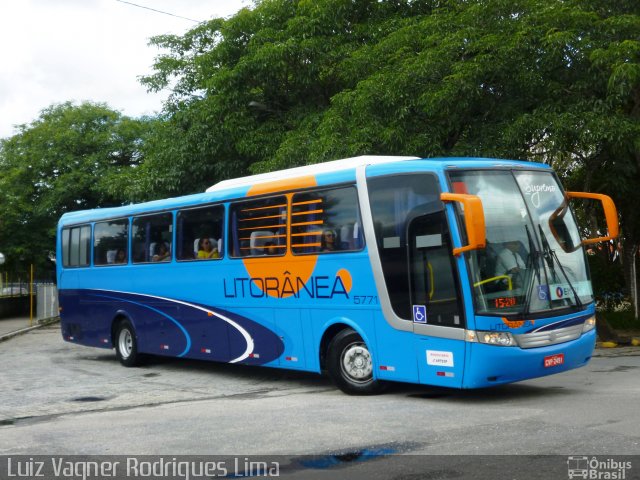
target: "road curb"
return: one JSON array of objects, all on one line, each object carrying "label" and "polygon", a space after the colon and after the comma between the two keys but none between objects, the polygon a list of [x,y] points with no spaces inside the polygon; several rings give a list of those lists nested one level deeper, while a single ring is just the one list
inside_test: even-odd
[{"label": "road curb", "polygon": [[608,357],[633,356],[640,356],[640,348],[635,346],[631,346],[619,345],[618,347],[612,348],[603,348],[597,347],[593,353],[593,357],[607,358]]},{"label": "road curb", "polygon": [[29,332],[33,330],[57,323],[61,319],[58,317],[53,317],[55,318],[45,319],[40,321],[35,325],[11,332],[0,336],[0,343],[1,343],[15,337]]}]

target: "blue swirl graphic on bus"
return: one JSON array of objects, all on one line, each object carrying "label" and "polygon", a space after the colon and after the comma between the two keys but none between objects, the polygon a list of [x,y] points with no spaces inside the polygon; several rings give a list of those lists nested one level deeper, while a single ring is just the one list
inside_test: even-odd
[{"label": "blue swirl graphic on bus", "polygon": [[[177,357],[201,358],[232,363],[242,363],[256,365],[262,365],[276,360],[284,351],[284,344],[282,338],[272,330],[254,320],[245,317],[236,313],[202,304],[189,302],[182,300],[146,294],[109,290],[78,290],[71,292],[66,292],[61,295],[61,303],[64,307],[66,318],[114,318],[119,314],[125,315],[133,321],[139,340],[139,348],[142,353],[156,353],[165,354],[166,350],[175,346],[181,350]],[[82,334],[100,338],[94,342],[88,336],[81,343],[109,345],[109,331],[94,331],[87,325],[71,321],[77,328],[76,339]],[[140,309],[153,313],[167,320],[178,329],[180,337],[162,325],[162,320],[149,313],[143,313]],[[68,293],[83,301],[67,302]],[[110,302],[101,302],[87,298],[110,300]],[[203,326],[206,325],[206,334],[201,334]],[[158,353],[158,344],[161,349]]]},{"label": "blue swirl graphic on bus", "polygon": [[146,305],[142,303],[124,299],[107,295],[95,294],[91,294],[91,296],[106,298],[134,304],[153,311],[163,316],[168,319],[176,325],[182,332],[185,336],[187,344],[183,352],[178,355],[178,357],[182,357],[187,354],[191,347],[191,338],[189,334],[185,328],[175,319],[167,314],[153,307]]}]

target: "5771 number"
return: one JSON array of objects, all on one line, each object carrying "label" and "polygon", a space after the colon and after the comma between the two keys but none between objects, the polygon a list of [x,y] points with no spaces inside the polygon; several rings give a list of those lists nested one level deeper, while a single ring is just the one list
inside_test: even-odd
[{"label": "5771 number", "polygon": [[378,297],[376,296],[355,296],[353,297],[354,301],[354,304],[360,304],[365,305],[378,304]]}]

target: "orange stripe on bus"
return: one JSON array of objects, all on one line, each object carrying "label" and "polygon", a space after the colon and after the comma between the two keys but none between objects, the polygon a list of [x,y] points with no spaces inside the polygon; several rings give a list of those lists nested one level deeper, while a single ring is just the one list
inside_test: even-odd
[{"label": "orange stripe on bus", "polygon": [[280,204],[278,205],[273,205],[269,206],[252,208],[246,209],[242,209],[241,212],[247,212],[261,210],[277,208],[282,208],[288,206],[285,204]]},{"label": "orange stripe on bus", "polygon": [[292,244],[291,247],[320,247],[321,245],[321,243],[310,243],[306,244]]},{"label": "orange stripe on bus", "polygon": [[238,221],[244,222],[249,221],[253,221],[266,219],[277,218],[282,218],[282,214],[277,214],[279,215],[273,215],[260,217],[248,218],[241,219]]},{"label": "orange stripe on bus", "polygon": [[314,225],[322,225],[324,221],[320,220],[319,221],[315,221],[296,223],[292,223],[291,226],[295,226]]},{"label": "orange stripe on bus", "polygon": [[247,192],[247,196],[259,195],[263,194],[279,192],[289,190],[303,189],[306,188],[316,186],[317,184],[315,176],[310,175],[294,178],[289,178],[268,182],[257,184],[251,187]]},{"label": "orange stripe on bus", "polygon": [[322,235],[322,231],[313,231],[315,232],[297,233],[292,233],[291,235],[292,237],[311,236],[317,236]]},{"label": "orange stripe on bus", "polygon": [[305,215],[318,213],[322,213],[325,211],[321,209],[317,210],[313,210],[300,212],[295,212],[290,215],[294,216]]},{"label": "orange stripe on bus", "polygon": [[316,199],[314,200],[305,201],[299,202],[294,202],[291,204],[292,206],[305,205],[317,203],[321,203],[322,201],[322,199]]},{"label": "orange stripe on bus", "polygon": [[[254,237],[255,238],[284,238],[287,236],[283,234],[279,234],[281,235],[268,235],[262,236],[262,235]],[[251,240],[251,237],[241,237],[240,240]]]},{"label": "orange stripe on bus", "polygon": [[254,230],[258,230],[270,228],[281,228],[286,227],[286,224],[283,224],[279,225],[268,225],[253,227],[240,228],[237,230],[241,231]]}]

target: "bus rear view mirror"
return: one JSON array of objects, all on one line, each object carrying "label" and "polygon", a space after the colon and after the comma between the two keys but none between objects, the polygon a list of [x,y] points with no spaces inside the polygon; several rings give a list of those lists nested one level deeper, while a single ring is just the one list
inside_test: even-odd
[{"label": "bus rear view mirror", "polygon": [[468,245],[459,247],[453,249],[453,254],[458,257],[462,252],[485,248],[486,244],[486,234],[484,213],[481,199],[475,195],[456,193],[442,193],[440,197],[443,202],[457,202],[462,204],[464,209],[464,222],[468,241]]},{"label": "bus rear view mirror", "polygon": [[577,250],[582,246],[582,242],[578,233],[573,226],[573,218],[570,213],[569,204],[569,200],[567,197],[562,203],[550,216],[548,221],[549,225],[549,229],[557,242],[564,252],[571,253]]},{"label": "bus rear view mirror", "polygon": [[608,235],[600,237],[586,239],[582,240],[582,244],[586,245],[596,243],[608,241],[618,237],[619,231],[618,217],[617,210],[613,201],[609,196],[603,194],[582,192],[566,192],[568,199],[579,198],[601,201],[603,208],[607,225]]}]

